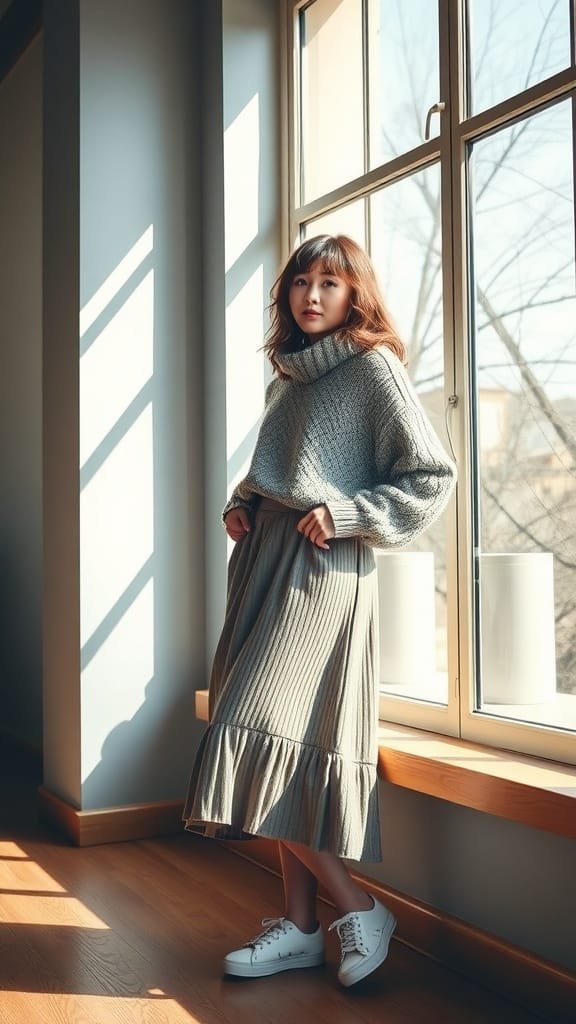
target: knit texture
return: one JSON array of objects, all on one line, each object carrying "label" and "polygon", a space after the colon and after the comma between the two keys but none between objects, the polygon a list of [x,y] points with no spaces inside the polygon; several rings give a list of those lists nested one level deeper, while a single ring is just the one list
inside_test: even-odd
[{"label": "knit texture", "polygon": [[455,469],[438,439],[400,361],[386,346],[367,351],[351,341],[328,336],[303,350],[279,356],[278,365],[285,378],[274,379],[267,389],[265,412],[248,474],[236,487],[222,514],[237,506],[254,509],[260,496],[270,497],[297,510],[305,511],[325,503],[333,518],[336,538],[357,536],[373,547],[405,546],[431,525],[445,506],[454,485]]},{"label": "knit texture", "polygon": [[318,548],[296,530],[299,512],[256,510],[252,530],[236,544],[229,563],[228,598],[224,625],[215,656],[210,684],[210,722],[196,757],[183,815],[189,830],[224,840],[256,835],[302,843],[312,848],[363,861],[381,860],[377,773],[378,664],[377,637],[377,579],[373,551],[357,537],[331,542],[329,552]]}]

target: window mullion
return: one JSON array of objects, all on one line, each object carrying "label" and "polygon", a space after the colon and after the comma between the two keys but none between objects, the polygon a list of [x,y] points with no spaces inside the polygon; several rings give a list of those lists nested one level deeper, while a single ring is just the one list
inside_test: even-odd
[{"label": "window mullion", "polygon": [[449,675],[448,716],[455,734],[459,734],[461,715],[460,703],[464,689],[461,682],[469,677],[466,660],[460,657],[467,652],[468,631],[465,627],[470,612],[466,607],[467,581],[462,566],[467,564],[469,548],[465,545],[468,528],[467,492],[467,473],[460,468],[463,464],[467,465],[465,452],[467,391],[465,371],[466,357],[466,229],[463,155],[454,145],[455,129],[462,117],[464,97],[462,46],[462,3],[449,0],[439,0],[440,93],[439,100],[445,104],[442,115],[440,139],[444,322],[445,411],[448,433],[459,465],[459,491],[455,516],[456,529],[450,532],[447,542],[447,579],[448,671]]},{"label": "window mullion", "polygon": [[[367,174],[370,168],[371,154],[370,129],[370,59],[369,36],[369,0],[362,0],[362,41],[363,57],[362,61],[363,75],[363,91],[364,97],[363,110],[364,132],[364,174]],[[371,226],[370,203],[367,197],[364,202],[365,238],[367,250],[371,251]]]}]

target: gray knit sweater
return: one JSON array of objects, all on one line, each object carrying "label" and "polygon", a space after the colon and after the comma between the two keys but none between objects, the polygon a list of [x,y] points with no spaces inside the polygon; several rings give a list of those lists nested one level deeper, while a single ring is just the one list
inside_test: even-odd
[{"label": "gray knit sweater", "polygon": [[305,349],[278,357],[279,368],[289,379],[273,379],[267,390],[265,411],[248,474],[234,490],[222,516],[235,507],[255,508],[259,496],[266,496],[303,512],[323,503],[328,507],[334,521],[336,538],[359,536],[368,544],[379,548],[406,544],[428,528],[444,508],[454,484],[455,468],[442,447],[398,358],[386,347],[365,351],[354,342],[327,336]]}]

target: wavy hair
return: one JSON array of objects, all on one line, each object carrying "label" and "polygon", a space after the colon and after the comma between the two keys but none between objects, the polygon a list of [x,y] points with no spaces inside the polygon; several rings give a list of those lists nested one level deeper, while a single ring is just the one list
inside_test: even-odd
[{"label": "wavy hair", "polygon": [[402,362],[406,362],[406,348],[397,331],[380,292],[374,268],[368,255],[354,240],[344,235],[319,235],[304,241],[294,252],[272,287],[270,308],[271,323],[263,349],[277,372],[276,356],[297,347],[303,335],[295,322],[290,309],[289,300],[290,288],[295,277],[300,273],[307,273],[315,263],[320,263],[324,274],[332,274],[345,280],[351,289],[351,305],[346,321],[334,335],[352,340],[367,350],[383,345],[391,349]]}]

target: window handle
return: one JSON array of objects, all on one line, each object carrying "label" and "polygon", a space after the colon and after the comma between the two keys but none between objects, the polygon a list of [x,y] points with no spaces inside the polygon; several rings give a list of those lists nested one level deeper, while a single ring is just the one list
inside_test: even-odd
[{"label": "window handle", "polygon": [[425,134],[425,140],[429,140],[430,136],[430,124],[431,118],[434,113],[438,113],[441,114],[445,109],[445,102],[437,102],[430,107],[428,111],[426,119]]}]

